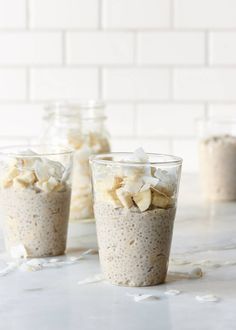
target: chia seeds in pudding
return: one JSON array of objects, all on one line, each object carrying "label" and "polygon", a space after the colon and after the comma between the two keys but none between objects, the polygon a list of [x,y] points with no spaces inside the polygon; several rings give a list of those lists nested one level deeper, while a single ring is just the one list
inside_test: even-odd
[{"label": "chia seeds in pudding", "polygon": [[200,165],[201,169],[202,183],[204,194],[207,199],[218,201],[225,201],[236,200],[236,186],[235,182],[236,174],[236,137],[229,135],[224,135],[220,136],[213,136],[207,139],[201,141],[200,146]]},{"label": "chia seeds in pudding", "polygon": [[29,188],[25,189],[15,189],[12,187],[1,192],[1,201],[4,213],[3,215],[6,247],[10,251],[11,247],[17,246],[19,244],[23,244],[27,252],[27,257],[36,257],[55,256],[64,254],[66,247],[68,219],[69,214],[70,198],[71,192],[69,186],[64,192],[37,192],[34,190]]},{"label": "chia seeds in pudding", "polygon": [[[95,215],[99,250],[99,256],[102,270],[105,278],[113,284],[128,286],[147,286],[156,285],[164,282],[166,277],[168,265],[176,207],[176,203],[181,160],[177,165],[165,168],[156,167],[150,164],[149,159],[142,149],[138,149],[126,162],[113,165],[111,160],[113,154],[105,155],[104,162],[96,162],[96,157],[92,164],[94,195],[94,211]],[[128,163],[138,162],[137,166]]]},{"label": "chia seeds in pudding", "polygon": [[68,166],[64,167],[61,163],[38,155],[30,150],[27,150],[14,158],[10,157],[6,162],[1,162],[1,188],[0,192],[2,217],[4,222],[4,234],[6,246],[9,253],[17,246],[23,245],[26,251],[27,257],[37,257],[54,256],[64,254],[66,248],[67,232],[71,193],[71,189],[69,181],[71,169],[71,153],[68,155],[63,154],[64,162],[68,156]]},{"label": "chia seeds in pudding", "polygon": [[107,280],[114,284],[129,286],[147,286],[159,284],[165,281],[167,271],[175,213],[175,208],[163,209],[158,208],[143,212],[140,212],[135,206],[131,209],[115,208],[111,205],[106,203],[95,203],[94,211],[95,211],[100,260],[102,269]]}]

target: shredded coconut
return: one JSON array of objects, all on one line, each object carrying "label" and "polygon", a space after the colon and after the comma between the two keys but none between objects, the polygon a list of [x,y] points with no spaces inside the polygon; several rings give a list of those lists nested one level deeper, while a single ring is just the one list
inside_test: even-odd
[{"label": "shredded coconut", "polygon": [[146,301],[150,301],[159,300],[159,297],[155,296],[156,295],[146,294],[131,294],[127,293],[127,296],[133,297],[134,301],[137,302]]},{"label": "shredded coconut", "polygon": [[15,262],[10,262],[6,267],[0,270],[0,276],[4,276],[8,274],[17,268],[18,264]]},{"label": "shredded coconut", "polygon": [[203,275],[202,269],[199,267],[195,267],[197,268],[193,268],[191,271],[187,272],[169,272],[170,275],[183,277],[184,278],[194,279],[201,278]]},{"label": "shredded coconut", "polygon": [[89,277],[83,280],[77,282],[78,285],[90,284],[100,282],[104,280],[103,274],[96,274],[96,275]]},{"label": "shredded coconut", "polygon": [[173,296],[178,295],[182,292],[179,290],[174,289],[170,289],[170,290],[165,291],[164,294],[167,295]]},{"label": "shredded coconut", "polygon": [[176,259],[172,258],[171,261],[172,264],[179,265],[184,265],[191,264],[191,261],[186,259]]},{"label": "shredded coconut", "polygon": [[206,294],[208,295],[198,296],[195,297],[197,301],[202,302],[218,302],[220,298],[212,294]]},{"label": "shredded coconut", "polygon": [[11,257],[15,259],[26,258],[27,256],[27,252],[23,244],[19,244],[19,245],[14,246],[10,249],[10,253]]}]

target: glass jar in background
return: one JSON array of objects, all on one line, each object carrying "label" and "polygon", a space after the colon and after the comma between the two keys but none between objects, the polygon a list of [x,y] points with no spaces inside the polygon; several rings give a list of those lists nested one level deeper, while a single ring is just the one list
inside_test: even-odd
[{"label": "glass jar in background", "polygon": [[227,201],[236,200],[236,124],[236,118],[232,118],[214,117],[216,118],[203,119],[198,121],[199,138],[200,138],[199,148],[200,170],[203,193],[206,199],[216,201]]},{"label": "glass jar in background", "polygon": [[89,164],[89,159],[90,155],[95,154],[106,153],[110,151],[109,136],[105,126],[106,117],[104,113],[105,104],[100,101],[89,101],[78,103],[56,103],[48,105],[45,109],[44,124],[44,129],[43,140],[47,143],[53,143],[67,145],[71,147],[75,150],[74,155],[74,163],[72,187],[72,194],[70,216],[70,220],[75,220],[90,219],[94,217],[93,213],[92,192]]}]

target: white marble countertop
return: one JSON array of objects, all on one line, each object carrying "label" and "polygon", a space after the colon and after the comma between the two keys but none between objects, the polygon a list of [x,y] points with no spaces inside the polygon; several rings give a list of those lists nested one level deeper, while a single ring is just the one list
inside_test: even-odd
[{"label": "white marble countertop", "polygon": [[[83,280],[100,272],[97,254],[88,255],[76,263],[58,268],[45,269],[34,272],[28,272],[17,269],[6,275],[0,277],[0,329],[67,330],[75,329],[90,330],[153,330],[178,329],[185,330],[214,329],[227,330],[236,328],[236,203],[212,205],[204,203],[201,199],[197,185],[198,179],[194,177],[184,177],[182,181],[178,213],[175,224],[171,255],[172,261],[169,267],[169,272],[187,272],[195,267],[198,262],[204,273],[202,278],[196,279],[189,279],[176,274],[168,276],[166,284],[154,287],[140,288],[130,288],[113,286],[103,281],[90,284],[78,285],[78,281]],[[80,226],[71,225],[69,241],[68,256],[76,256],[88,248],[96,248],[95,240],[93,235],[94,225],[81,224]],[[150,301],[136,302],[128,294],[140,294],[147,293],[156,296],[160,299]],[[196,300],[196,295],[213,294],[221,299],[217,302],[200,302]],[[176,289],[182,291],[178,296],[168,296],[163,293],[169,289]],[[4,251],[0,256],[0,268],[4,267],[6,258]],[[81,231],[90,229],[92,234],[86,237]],[[1,241],[0,249],[3,250],[3,242]]]}]

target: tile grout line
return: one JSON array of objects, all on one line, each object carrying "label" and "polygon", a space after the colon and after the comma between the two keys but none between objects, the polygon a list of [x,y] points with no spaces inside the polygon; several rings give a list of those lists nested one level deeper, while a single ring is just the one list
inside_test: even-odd
[{"label": "tile grout line", "polygon": [[[101,23],[101,29],[105,32],[115,32],[113,33],[120,32],[135,32],[139,33],[140,32],[161,32],[159,33],[166,32],[184,32],[189,33],[204,32],[208,31],[213,32],[223,32],[227,33],[236,32],[236,28],[200,28],[196,29],[192,28],[185,27],[187,28],[180,28],[176,27],[172,28],[169,27],[165,28],[163,27],[149,28],[144,27],[140,28],[107,28],[103,29],[102,22]],[[99,28],[95,28],[93,27],[89,28],[83,27],[69,27],[65,29],[69,32],[94,32],[98,31]],[[51,27],[34,27],[30,30],[33,32],[40,32],[44,33],[51,32],[57,32],[61,31],[61,28],[55,27],[49,28]],[[26,30],[26,28],[24,27],[18,27],[20,28],[12,27],[0,27],[0,32],[22,32]],[[30,20],[30,14],[29,16],[29,22]]]},{"label": "tile grout line", "polygon": [[170,153],[173,154],[174,154],[173,138],[173,137],[174,136],[168,138],[168,142],[170,150]]},{"label": "tile grout line", "polygon": [[[143,139],[146,140],[150,140],[157,139],[160,141],[168,141],[168,142],[170,146],[173,141],[173,139],[177,139],[177,140],[182,142],[190,139],[192,141],[196,140],[196,136],[162,136],[156,135],[158,136],[146,136],[140,135],[139,137],[135,137],[131,135],[122,135],[116,134],[111,137],[114,138],[124,140],[128,139],[137,140]],[[8,137],[13,137],[14,139],[14,136],[10,135],[4,135],[6,134],[1,135],[0,133],[0,138],[3,137],[7,136]]]},{"label": "tile grout line", "polygon": [[[122,100],[114,99],[113,100],[109,99],[105,102],[108,104],[119,105],[123,105],[127,104],[131,105],[135,103],[134,102],[138,105],[138,104],[153,105],[161,105],[165,104],[176,105],[201,105],[206,103],[207,102],[214,105],[229,106],[231,105],[236,106],[236,99],[228,101],[226,100],[218,101],[220,100],[198,100],[200,101],[192,100],[160,100],[162,99],[151,100],[151,101],[146,99],[140,100],[134,100],[126,99]],[[25,101],[21,99],[0,99],[0,105],[11,105],[24,104]],[[33,100],[29,100],[31,105],[32,104],[41,104],[45,102],[45,100],[43,99],[35,99]],[[25,70],[28,69],[29,71],[34,68],[27,67],[27,69],[25,66]],[[102,70],[102,66],[100,69]]]},{"label": "tile grout line", "polygon": [[102,66],[99,66],[98,69],[98,97],[101,101],[103,98],[103,70]]},{"label": "tile grout line", "polygon": [[26,100],[25,100],[27,104],[29,102],[30,98],[30,91],[31,77],[30,77],[31,75],[30,70],[32,70],[28,67],[26,67]]},{"label": "tile grout line", "polygon": [[205,36],[204,35],[205,39],[205,66],[208,67],[209,67],[209,32],[207,29],[204,34]]},{"label": "tile grout line", "polygon": [[174,13],[175,11],[174,0],[170,0],[170,28],[174,30]]},{"label": "tile grout line", "polygon": [[137,129],[137,125],[138,111],[137,104],[138,106],[137,102],[134,102],[133,105],[133,110],[132,108],[133,114],[133,120],[132,131],[133,135],[132,133],[132,138],[136,139],[137,137],[138,139]]},{"label": "tile grout line", "polygon": [[[98,99],[102,100],[103,98],[103,68],[100,64],[97,69],[98,71]],[[98,32],[102,30],[103,28],[102,20],[103,14],[103,0],[99,0],[98,3],[98,28],[97,30]]]},{"label": "tile grout line", "polygon": [[[25,101],[27,104],[30,99],[30,68],[31,67],[27,66],[25,68],[26,89]],[[25,16],[26,30],[30,30],[30,4],[29,0],[25,0]]]},{"label": "tile grout line", "polygon": [[169,102],[171,102],[175,103],[174,94],[174,69],[170,67],[169,70],[169,80],[170,78],[169,87]]},{"label": "tile grout line", "polygon": [[30,30],[30,5],[29,0],[26,0],[25,4],[26,6],[25,19],[26,17],[26,29],[29,30]]},{"label": "tile grout line", "polygon": [[102,30],[103,28],[103,21],[102,23],[103,19],[103,0],[99,0],[98,3],[98,30]]},{"label": "tile grout line", "polygon": [[[133,32],[133,65],[135,67],[137,67],[138,63],[138,34],[137,32]],[[128,66],[131,67],[132,65]]]},{"label": "tile grout line", "polygon": [[[179,64],[144,64],[134,63],[130,64],[103,64],[109,69],[132,69],[136,68],[142,70],[164,70],[173,69],[171,70],[180,69],[187,69],[191,70],[208,68],[205,63],[205,65],[201,64],[185,64],[187,65]],[[68,68],[74,69],[79,68],[77,69],[98,68],[96,67],[101,64],[98,63],[80,63],[76,64],[67,64]],[[46,63],[38,64],[30,64],[29,62],[28,66],[32,68],[41,69],[59,68],[62,66],[58,63],[44,64]],[[236,63],[234,64],[220,64],[210,65],[210,68],[217,70],[224,70],[228,71],[236,69]],[[24,68],[26,63],[18,64],[0,63],[0,69],[23,68]]]},{"label": "tile grout line", "polygon": [[207,119],[209,118],[209,104],[210,103],[206,102],[204,104],[204,118]]},{"label": "tile grout line", "polygon": [[62,67],[66,66],[66,62],[67,58],[66,59],[67,55],[66,57],[67,53],[67,39],[66,32],[67,31],[63,30],[61,32],[62,47],[61,52],[62,50]]}]

